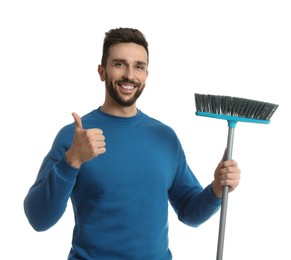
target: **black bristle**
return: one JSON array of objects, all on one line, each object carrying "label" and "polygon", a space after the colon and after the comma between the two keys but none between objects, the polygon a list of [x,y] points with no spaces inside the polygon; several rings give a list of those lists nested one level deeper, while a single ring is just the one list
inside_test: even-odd
[{"label": "black bristle", "polygon": [[263,120],[270,120],[270,119],[278,107],[278,105],[266,102],[259,101],[243,98],[234,97],[217,95],[213,95],[197,94],[196,92],[195,97],[196,110],[199,112],[204,112],[234,116]]}]

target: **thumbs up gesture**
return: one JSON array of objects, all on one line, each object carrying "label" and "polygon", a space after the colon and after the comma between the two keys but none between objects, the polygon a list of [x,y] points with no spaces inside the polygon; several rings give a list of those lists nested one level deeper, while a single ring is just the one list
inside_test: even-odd
[{"label": "thumbs up gesture", "polygon": [[88,129],[84,129],[82,125],[82,121],[77,113],[73,112],[72,115],[75,121],[75,125],[73,142],[71,146],[65,155],[66,159],[71,166],[75,168],[79,168],[83,163],[92,159],[106,152],[105,144],[105,138],[101,129],[96,128]]}]

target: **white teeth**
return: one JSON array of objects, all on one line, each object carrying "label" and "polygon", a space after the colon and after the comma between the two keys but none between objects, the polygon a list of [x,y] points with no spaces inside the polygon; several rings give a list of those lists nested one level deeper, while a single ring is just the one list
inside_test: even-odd
[{"label": "white teeth", "polygon": [[132,90],[134,87],[135,86],[129,85],[122,85],[122,88],[129,90]]}]

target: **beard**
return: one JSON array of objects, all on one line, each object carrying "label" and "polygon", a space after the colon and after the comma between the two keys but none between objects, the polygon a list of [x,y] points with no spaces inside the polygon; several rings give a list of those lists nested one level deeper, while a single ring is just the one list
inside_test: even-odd
[{"label": "beard", "polygon": [[131,106],[135,103],[142,93],[144,89],[145,85],[146,84],[141,85],[143,84],[138,83],[128,80],[120,80],[115,82],[115,85],[127,83],[131,84],[135,84],[135,88],[137,88],[137,90],[134,94],[130,99],[124,99],[118,92],[114,86],[114,83],[106,78],[105,81],[106,88],[111,98],[117,103],[122,106],[126,106],[127,107]]}]

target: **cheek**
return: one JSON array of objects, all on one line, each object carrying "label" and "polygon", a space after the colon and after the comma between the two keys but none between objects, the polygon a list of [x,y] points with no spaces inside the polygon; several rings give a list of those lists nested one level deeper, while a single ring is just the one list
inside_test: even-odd
[{"label": "cheek", "polygon": [[122,71],[118,70],[113,70],[106,74],[106,79],[110,79],[108,80],[113,81],[119,80],[124,77],[123,76],[123,75]]},{"label": "cheek", "polygon": [[147,75],[143,76],[140,78],[140,80],[141,84],[145,85],[147,77]]}]

